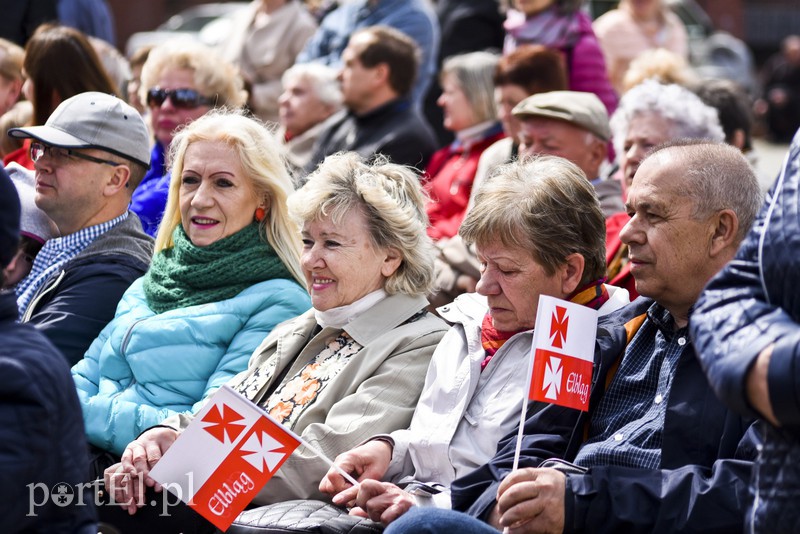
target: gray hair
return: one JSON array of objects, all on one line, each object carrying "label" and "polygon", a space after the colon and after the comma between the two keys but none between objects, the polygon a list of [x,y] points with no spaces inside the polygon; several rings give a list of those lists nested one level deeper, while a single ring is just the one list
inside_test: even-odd
[{"label": "gray hair", "polygon": [[465,95],[478,122],[497,120],[497,111],[494,96],[494,84],[493,79],[497,64],[500,56],[484,51],[479,51],[452,56],[446,59],[443,65],[440,77],[443,81],[446,76],[452,76]]},{"label": "gray hair", "polygon": [[563,264],[568,256],[574,253],[582,254],[585,262],[581,285],[602,278],[606,270],[605,253],[605,222],[594,188],[577,166],[563,158],[552,156],[539,156],[499,166],[477,191],[474,206],[468,213],[458,232],[466,243],[480,245],[499,241],[509,247],[522,248],[530,251],[534,259],[551,275]]},{"label": "gray hair", "polygon": [[693,217],[703,218],[725,209],[732,209],[740,222],[737,237],[740,242],[746,235],[753,223],[762,203],[762,195],[755,172],[741,151],[728,144],[698,140],[683,139],[658,145],[642,162],[655,156],[675,153],[676,158],[683,166],[682,172],[686,177],[687,194],[694,202]]},{"label": "gray hair", "polygon": [[386,281],[384,289],[390,294],[400,293],[413,295],[428,294],[433,288],[435,248],[431,239],[427,234],[428,219],[426,209],[427,198],[422,188],[418,173],[409,167],[390,163],[380,156],[373,163],[367,163],[357,154],[350,152],[328,156],[309,177],[305,185],[288,198],[289,214],[299,225],[328,216],[336,224],[348,213],[357,210],[364,214],[369,225],[368,231],[375,246],[396,249],[402,256],[400,267]]},{"label": "gray hair", "polygon": [[326,64],[310,63],[295,64],[284,72],[281,79],[284,87],[291,81],[302,79],[308,80],[313,88],[317,98],[323,103],[333,107],[337,110],[341,109],[343,105],[343,97],[336,70]]},{"label": "gray hair", "polygon": [[674,84],[661,84],[654,80],[646,80],[624,94],[610,121],[613,137],[614,147],[617,155],[624,153],[624,145],[631,120],[637,115],[650,112],[657,114],[671,122],[673,126],[669,138],[707,139],[713,141],[723,141],[725,136],[715,109],[703,103],[701,99],[687,88]]}]

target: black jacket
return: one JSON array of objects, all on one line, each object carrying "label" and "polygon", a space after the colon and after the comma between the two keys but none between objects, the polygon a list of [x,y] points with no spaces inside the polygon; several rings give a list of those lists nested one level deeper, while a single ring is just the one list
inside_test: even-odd
[{"label": "black jacket", "polygon": [[306,174],[310,173],[329,155],[343,151],[353,151],[368,159],[378,154],[385,156],[393,163],[412,166],[422,171],[433,153],[438,148],[435,136],[430,126],[409,101],[404,99],[399,99],[388,103],[364,115],[358,116],[352,113],[345,114],[340,121],[335,123],[326,131],[322,133],[315,146],[314,154],[304,170]]},{"label": "black jacket", "polygon": [[732,262],[711,281],[700,298],[691,319],[691,328],[700,358],[713,387],[723,400],[740,413],[755,415],[746,400],[744,388],[746,374],[760,352],[774,342],[768,373],[769,394],[775,416],[781,423],[782,429],[768,428],[753,487],[757,494],[754,530],[760,532],[797,532],[800,528],[800,510],[797,505],[800,498],[800,326],[800,294],[798,287],[800,278],[800,131],[790,147],[790,154],[781,176],[772,188],[752,229]]},{"label": "black jacket", "polygon": [[[0,291],[0,421],[0,532],[70,533],[97,534],[92,488],[85,486],[82,491],[76,485],[89,480],[88,451],[81,410],[69,368],[63,357],[47,338],[31,326],[17,323],[17,308],[13,291]],[[72,500],[70,504],[61,507],[55,500],[61,497]],[[58,491],[58,483],[65,483],[64,493]]]},{"label": "black jacket", "polygon": [[[668,533],[679,532],[739,532],[742,528],[752,461],[756,454],[756,436],[747,423],[727,410],[713,394],[692,351],[685,350],[678,363],[669,396],[664,425],[660,469],[651,470],[615,466],[593,467],[586,474],[568,475],[565,502],[565,532],[611,533],[616,532]],[[654,301],[641,298],[619,311],[600,319],[595,354],[595,365],[589,413],[553,405],[529,404],[519,467],[536,467],[548,458],[560,458],[572,461],[582,445],[589,418],[602,400],[609,371],[624,353],[628,342],[625,324],[644,313]],[[493,507],[499,482],[510,472],[513,461],[516,436],[515,432],[502,441],[495,457],[487,464],[452,484],[453,507],[485,520]]]},{"label": "black jacket", "polygon": [[153,252],[153,240],[143,232],[140,221],[134,213],[130,212],[128,218],[100,236],[84,250],[48,279],[32,298],[21,321],[31,323],[44,333],[66,358],[70,366],[82,359],[90,344],[114,316],[118,302],[131,283],[146,272]]}]

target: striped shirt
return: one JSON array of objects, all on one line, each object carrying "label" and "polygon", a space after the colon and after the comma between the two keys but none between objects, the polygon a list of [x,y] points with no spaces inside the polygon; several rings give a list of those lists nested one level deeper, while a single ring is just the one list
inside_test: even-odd
[{"label": "striped shirt", "polygon": [[21,321],[27,308],[36,294],[50,277],[59,272],[65,264],[74,258],[84,250],[98,237],[126,219],[128,215],[127,211],[122,215],[109,221],[85,228],[66,236],[54,238],[47,240],[34,260],[30,274],[15,287],[19,317]]}]

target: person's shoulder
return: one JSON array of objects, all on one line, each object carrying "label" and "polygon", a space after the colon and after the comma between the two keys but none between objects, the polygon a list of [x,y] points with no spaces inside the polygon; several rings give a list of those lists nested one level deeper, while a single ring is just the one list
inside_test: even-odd
[{"label": "person's shoulder", "polygon": [[624,11],[617,9],[611,9],[593,21],[592,26],[595,32],[599,37],[601,33],[604,35],[622,26],[624,26],[630,23],[630,18]]}]

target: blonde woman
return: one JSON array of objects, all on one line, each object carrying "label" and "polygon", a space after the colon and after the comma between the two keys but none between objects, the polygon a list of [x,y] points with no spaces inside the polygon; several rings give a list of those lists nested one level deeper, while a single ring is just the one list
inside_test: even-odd
[{"label": "blonde woman", "polygon": [[300,242],[296,226],[290,221],[284,204],[293,187],[280,155],[280,145],[261,123],[233,112],[213,112],[187,126],[174,140],[170,154],[172,178],[164,221],[157,237],[154,258],[147,274],[132,284],[121,299],[115,316],[73,369],[89,441],[95,448],[97,474],[121,454],[127,444],[144,430],[173,414],[192,413],[200,401],[247,367],[249,356],[274,326],[307,310],[310,304],[300,266]]}]

